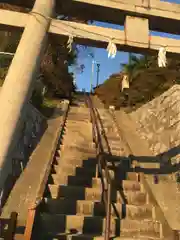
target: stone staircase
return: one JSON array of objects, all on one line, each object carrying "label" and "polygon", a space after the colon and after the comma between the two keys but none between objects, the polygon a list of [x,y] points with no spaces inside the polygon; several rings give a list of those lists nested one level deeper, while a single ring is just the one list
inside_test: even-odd
[{"label": "stone staircase", "polygon": [[[49,240],[52,239],[82,239],[86,240],[94,239],[103,240],[105,231],[105,217],[106,215],[105,206],[102,200],[102,194],[101,179],[96,174],[96,164],[97,166],[96,154],[92,140],[92,127],[89,121],[89,112],[87,108],[79,107],[71,107],[66,124],[66,129],[63,141],[57,157],[52,169],[52,173],[49,179],[49,184],[47,188],[38,225],[38,234],[35,239]],[[152,204],[149,204],[148,195],[139,181],[136,173],[132,172],[127,173],[123,180],[121,175],[118,175],[116,169],[111,169],[110,173],[112,177],[113,187],[112,195],[111,230],[111,238],[116,239],[128,240],[137,239],[150,240],[161,239],[161,223],[156,221],[155,218]],[[116,145],[115,150],[118,150]]]}]

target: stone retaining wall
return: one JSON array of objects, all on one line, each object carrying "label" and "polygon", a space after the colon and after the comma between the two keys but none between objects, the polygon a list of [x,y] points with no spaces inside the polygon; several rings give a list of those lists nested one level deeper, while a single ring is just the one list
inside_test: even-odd
[{"label": "stone retaining wall", "polygon": [[44,131],[47,126],[46,119],[33,105],[29,103],[27,106],[28,110],[27,109],[27,114],[22,125],[22,130],[21,135],[16,147],[14,154],[14,159],[21,161],[25,166],[27,162],[30,155],[36,146],[40,139]]},{"label": "stone retaining wall", "polygon": [[36,109],[34,107],[32,104],[28,103],[27,106],[27,113],[24,120],[22,125],[21,126],[21,134],[18,141],[13,153],[12,152],[12,157],[10,162],[2,169],[1,170],[3,174],[1,176],[1,185],[4,186],[4,190],[0,192],[0,210],[2,209],[1,208],[4,204],[10,192],[16,181],[24,170],[28,162],[30,156],[33,151],[40,140],[41,136],[42,138],[43,133],[47,127],[47,122],[45,117]]},{"label": "stone retaining wall", "polygon": [[180,146],[179,148],[180,142],[180,85],[174,85],[174,86],[157,98],[150,102],[146,104],[134,112],[130,114],[130,117],[138,123],[138,127],[137,131],[141,139],[147,141],[150,149],[155,155],[160,154],[170,157],[173,163],[179,163],[180,159],[179,155],[180,151]]},{"label": "stone retaining wall", "polygon": [[[177,191],[177,184],[170,176],[166,174],[166,178],[164,181],[164,174],[162,180],[162,176],[158,175],[158,183],[155,183],[154,178],[152,170],[151,173],[144,174],[143,180],[141,174],[141,182],[143,186],[148,193],[149,200],[152,202],[155,208],[154,217],[163,224],[162,226],[163,234],[168,234],[173,230],[180,230],[180,208],[179,203],[180,195],[180,191]],[[129,114],[127,114],[122,111],[116,111],[115,114],[116,119],[119,126],[120,132],[123,136],[124,141],[128,144],[131,153],[134,159],[140,160],[138,165],[143,168],[153,170],[158,168],[158,163],[156,167],[156,162],[151,161],[154,159],[159,160],[159,157],[154,158],[152,151],[150,151],[148,141],[145,141],[139,137],[140,135],[140,130],[138,135],[137,133],[137,129],[140,128],[137,123],[136,123],[131,119]],[[165,239],[173,239],[171,238],[162,238]],[[148,121],[148,117],[146,120]],[[153,171],[156,173],[157,171]]]},{"label": "stone retaining wall", "polygon": [[10,214],[14,211],[18,213],[18,224],[24,224],[20,226],[21,230],[26,222],[28,211],[29,206],[33,204],[39,195],[42,190],[42,185],[46,186],[45,185],[45,180],[44,176],[48,176],[47,172],[50,168],[49,167],[52,163],[53,159],[57,146],[58,140],[62,138],[64,123],[66,119],[66,115],[69,107],[69,101],[65,100],[58,105],[56,110],[52,118],[48,122],[48,126],[38,144],[38,148],[37,146],[31,155],[31,156],[27,166],[17,181],[9,196],[3,209],[1,217],[6,219],[9,218]]}]

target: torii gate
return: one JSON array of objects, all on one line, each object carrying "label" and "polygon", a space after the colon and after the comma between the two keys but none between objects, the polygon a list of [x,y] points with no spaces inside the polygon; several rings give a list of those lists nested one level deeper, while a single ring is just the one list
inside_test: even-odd
[{"label": "torii gate", "polygon": [[[28,14],[3,10],[0,10],[0,27],[12,27],[24,29],[19,45],[10,67],[0,95],[0,190],[2,189],[6,178],[11,171],[11,157],[20,133],[20,127],[23,117],[26,113],[25,106],[31,95],[32,90],[44,51],[47,45],[48,38],[48,34],[55,34],[65,38],[66,41],[69,35],[73,35],[77,42],[83,44],[100,47],[107,47],[107,43],[112,39],[119,49],[123,51],[146,52],[156,52],[160,46],[166,46],[167,52],[176,55],[180,53],[180,40],[173,39],[156,36],[150,36],[149,29],[154,30],[161,30],[167,32],[175,32],[180,33],[178,25],[180,18],[180,8],[178,4],[163,3],[156,0],[120,0],[68,0],[64,1],[46,0],[36,0],[31,13]],[[68,13],[79,16],[78,8],[82,10],[83,18],[91,19],[121,24],[125,26],[125,30],[117,30],[78,23],[58,20],[53,18],[56,7],[59,13]],[[9,1],[5,0],[0,2],[19,4],[23,6],[32,7],[34,0],[28,0],[24,1],[20,0]],[[173,24],[170,28],[168,23]]]}]

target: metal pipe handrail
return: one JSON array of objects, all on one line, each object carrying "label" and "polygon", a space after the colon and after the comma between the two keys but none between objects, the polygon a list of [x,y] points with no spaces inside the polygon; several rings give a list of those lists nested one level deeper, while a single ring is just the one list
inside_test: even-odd
[{"label": "metal pipe handrail", "polygon": [[65,125],[68,114],[69,108],[70,107],[68,103],[68,106],[63,117],[62,121],[62,125],[56,137],[56,138],[53,150],[52,151],[52,156],[46,168],[46,170],[42,179],[40,183],[38,191],[34,201],[32,203],[28,209],[28,212],[26,224],[24,235],[24,239],[27,240],[31,240],[33,239],[34,227],[37,220],[37,216],[40,211],[41,206],[44,200],[43,198],[44,192],[48,182],[48,179],[51,169],[54,159],[56,150],[61,138],[62,134],[64,130]]},{"label": "metal pipe handrail", "polygon": [[[102,138],[101,133],[103,133],[103,130],[99,115],[96,109],[94,109],[91,98],[87,96],[86,101],[88,106],[90,110],[90,115],[92,124],[92,128],[93,140],[95,143],[97,152],[98,164],[98,172],[101,178],[103,191],[102,197],[105,204],[106,212],[106,217],[105,236],[105,240],[109,240],[110,239],[111,225],[111,195],[112,187],[111,178],[108,169],[107,162],[107,158],[106,160],[107,155],[105,154],[102,142]],[[98,122],[100,125],[102,130],[100,131],[100,127],[98,126]],[[107,143],[107,139],[105,139],[106,145]],[[103,175],[103,171],[104,169],[104,173]],[[103,136],[104,138],[104,133]]]},{"label": "metal pipe handrail", "polygon": [[97,155],[101,155],[102,157],[101,163],[103,160],[104,166],[105,174],[107,177],[108,182],[110,183],[111,181],[107,167],[107,161],[105,159],[105,155],[107,154],[105,154],[102,142],[102,140],[100,132],[98,125],[97,118],[99,121],[99,116],[97,116],[94,109],[90,98],[88,98],[88,106],[90,107],[90,111],[91,119],[93,127],[93,139],[96,145],[96,149],[98,149],[97,154]]}]

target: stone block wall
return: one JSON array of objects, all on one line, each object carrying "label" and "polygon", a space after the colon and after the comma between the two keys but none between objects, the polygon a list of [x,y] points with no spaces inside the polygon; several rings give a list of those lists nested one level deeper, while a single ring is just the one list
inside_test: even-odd
[{"label": "stone block wall", "polygon": [[179,144],[180,146],[180,85],[175,85],[160,96],[156,98],[152,101],[146,104],[134,112],[130,114],[132,120],[136,121],[138,126],[137,130],[139,135],[143,140],[148,142],[149,147],[154,154],[155,155],[162,154],[170,157],[172,162],[180,162],[180,156],[179,158],[180,149]]},{"label": "stone block wall", "polygon": [[[170,227],[175,230],[180,230],[180,209],[179,205],[180,191],[180,172],[179,168],[180,160],[180,85],[174,85],[174,86],[152,101],[143,106],[134,112],[130,114],[130,118],[138,123],[136,128],[141,139],[143,139],[149,146],[154,155],[159,155],[161,173],[158,177],[158,184],[156,184],[151,180],[151,176],[147,175],[148,182],[153,194],[165,217]],[[141,144],[139,147],[142,148]]]},{"label": "stone block wall", "polygon": [[30,155],[36,146],[40,139],[46,127],[46,119],[32,104],[28,103],[27,106],[27,114],[24,121],[22,125],[22,129],[20,138],[17,144],[13,157],[14,162],[15,166],[20,164],[20,168],[24,168],[28,161],[28,159]]},{"label": "stone block wall", "polygon": [[12,155],[11,164],[11,169],[10,173],[7,173],[4,184],[5,187],[4,190],[0,192],[0,211],[1,213],[1,208],[5,203],[8,196],[16,181],[19,177],[23,171],[27,164],[30,156],[33,151],[37,145],[45,130],[47,126],[47,122],[46,119],[32,104],[28,103],[27,106],[27,113],[24,120],[22,125],[21,126],[21,134],[18,141],[16,146]]}]

